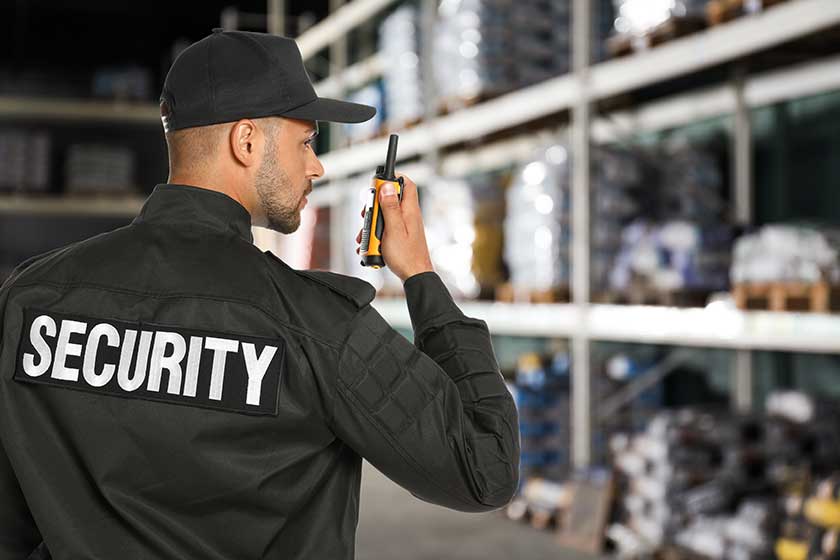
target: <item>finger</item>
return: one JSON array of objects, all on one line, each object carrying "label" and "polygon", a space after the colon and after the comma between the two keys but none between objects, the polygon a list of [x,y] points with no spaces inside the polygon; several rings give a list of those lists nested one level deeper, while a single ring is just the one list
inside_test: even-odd
[{"label": "finger", "polygon": [[361,217],[365,217],[366,210],[366,206],[363,206],[361,212]]},{"label": "finger", "polygon": [[380,190],[380,207],[383,214],[385,225],[385,235],[391,232],[405,233],[405,225],[399,201],[393,183],[385,183]]},{"label": "finger", "polygon": [[403,178],[404,185],[402,199],[403,212],[408,214],[415,215],[420,213],[418,190],[416,184],[406,175],[397,172],[395,176]]},{"label": "finger", "polygon": [[356,237],[356,243],[361,243],[362,231],[361,229],[360,229]]}]

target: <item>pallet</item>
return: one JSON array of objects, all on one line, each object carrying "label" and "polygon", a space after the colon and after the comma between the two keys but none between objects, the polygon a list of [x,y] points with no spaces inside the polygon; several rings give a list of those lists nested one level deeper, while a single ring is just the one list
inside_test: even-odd
[{"label": "pallet", "polygon": [[549,530],[557,527],[558,519],[558,512],[554,510],[541,509],[532,507],[528,504],[526,500],[520,498],[512,501],[505,510],[505,515],[510,520],[529,524],[533,528],[539,530]]},{"label": "pallet", "polygon": [[445,97],[438,100],[438,115],[443,116],[457,111],[463,109],[471,107],[500,96],[503,93],[491,92],[482,92],[476,95],[468,97],[461,97],[455,96]]},{"label": "pallet", "polygon": [[569,286],[565,285],[556,287],[546,290],[518,290],[509,282],[497,286],[495,289],[495,300],[500,302],[513,303],[566,303],[570,301],[570,291]]},{"label": "pallet", "polygon": [[825,281],[813,283],[797,282],[745,283],[736,284],[733,289],[733,295],[737,308],[744,310],[755,309],[775,311],[805,311],[825,313],[840,310],[840,287],[831,285]]},{"label": "pallet", "polygon": [[787,0],[710,0],[706,8],[707,22],[711,25],[718,25],[732,20],[747,14],[759,12],[772,6],[783,2]]},{"label": "pallet", "polygon": [[701,555],[681,547],[674,545],[665,545],[662,549],[656,556],[657,560],[711,560],[709,557]]},{"label": "pallet", "polygon": [[380,125],[379,129],[373,137],[375,139],[391,136],[390,134],[408,130],[417,126],[423,123],[423,118],[416,118],[408,121],[399,126],[392,126],[386,122]]},{"label": "pallet", "polygon": [[607,48],[612,57],[619,57],[647,50],[661,44],[696,32],[706,27],[706,21],[700,18],[688,17],[672,17],[641,35],[626,34],[614,35],[607,40]]}]

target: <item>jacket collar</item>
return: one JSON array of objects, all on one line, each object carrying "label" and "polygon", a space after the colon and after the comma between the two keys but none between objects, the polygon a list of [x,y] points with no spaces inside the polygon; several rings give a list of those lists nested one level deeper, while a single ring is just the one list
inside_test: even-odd
[{"label": "jacket collar", "polygon": [[187,227],[198,226],[225,233],[230,232],[253,244],[250,213],[242,205],[232,198],[221,192],[194,186],[167,183],[156,185],[153,191],[132,223],[157,223]]}]

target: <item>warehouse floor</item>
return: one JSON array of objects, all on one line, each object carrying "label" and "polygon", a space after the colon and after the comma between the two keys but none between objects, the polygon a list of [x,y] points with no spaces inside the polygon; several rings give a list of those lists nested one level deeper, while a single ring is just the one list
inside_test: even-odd
[{"label": "warehouse floor", "polygon": [[560,551],[551,532],[535,530],[528,525],[507,520],[500,511],[483,514],[470,514],[449,510],[420,501],[388,479],[364,461],[361,493],[360,518],[357,535],[356,558],[360,560],[469,560],[590,560],[591,557]]}]

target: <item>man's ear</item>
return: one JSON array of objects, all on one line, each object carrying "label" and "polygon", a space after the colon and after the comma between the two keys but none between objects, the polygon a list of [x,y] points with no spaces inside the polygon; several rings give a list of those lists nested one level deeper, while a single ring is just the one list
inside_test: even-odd
[{"label": "man's ear", "polygon": [[260,158],[262,137],[255,123],[250,119],[242,119],[235,123],[230,132],[229,140],[231,149],[234,156],[243,166],[248,167],[257,164]]}]

